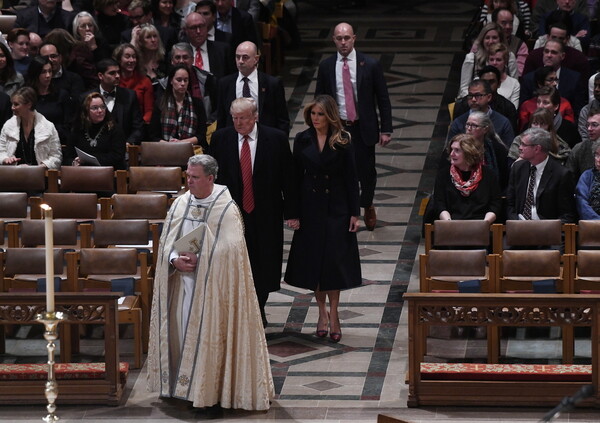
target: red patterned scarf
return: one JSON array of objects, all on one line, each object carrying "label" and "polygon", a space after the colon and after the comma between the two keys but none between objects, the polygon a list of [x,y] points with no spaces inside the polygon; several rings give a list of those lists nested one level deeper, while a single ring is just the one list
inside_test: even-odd
[{"label": "red patterned scarf", "polygon": [[480,162],[474,171],[472,171],[470,176],[468,180],[464,181],[462,178],[462,173],[456,166],[452,165],[450,167],[450,174],[454,187],[460,192],[462,196],[467,197],[477,188],[480,181],[482,177],[482,166]]}]

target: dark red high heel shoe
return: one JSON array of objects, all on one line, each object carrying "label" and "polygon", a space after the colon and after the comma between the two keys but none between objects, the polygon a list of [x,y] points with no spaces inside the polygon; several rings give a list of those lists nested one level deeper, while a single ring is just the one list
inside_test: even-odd
[{"label": "dark red high heel shoe", "polygon": [[[332,342],[336,343],[340,342],[340,341],[342,337],[341,329],[339,329],[339,332],[333,332],[333,330],[330,334],[330,338]],[[338,321],[338,325],[336,326],[340,327],[339,318]]]},{"label": "dark red high heel shoe", "polygon": [[[318,323],[317,325],[316,336],[321,338],[325,338],[328,334],[328,332],[329,332],[327,328],[329,325],[329,319],[328,320],[325,326],[326,329],[319,329]],[[328,314],[328,319],[329,317],[329,315]]]}]

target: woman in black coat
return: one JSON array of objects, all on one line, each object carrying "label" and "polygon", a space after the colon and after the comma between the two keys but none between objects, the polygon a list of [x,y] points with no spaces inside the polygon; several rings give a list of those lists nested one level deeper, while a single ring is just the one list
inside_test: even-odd
[{"label": "woman in black coat", "polygon": [[84,100],[81,111],[81,116],[74,128],[70,137],[65,156],[65,164],[77,166],[82,164],[76,152],[75,147],[97,158],[101,166],[112,166],[116,169],[125,169],[125,149],[126,141],[122,130],[119,125],[115,124],[107,108],[102,95],[96,92],[87,95]]},{"label": "woman in black coat", "polygon": [[[324,338],[331,329],[330,337],[333,342],[339,342],[342,336],[338,314],[340,290],[360,286],[362,281],[356,233],[359,226],[359,190],[350,135],[343,130],[336,103],[330,96],[321,95],[303,109],[305,121],[310,128],[298,134],[294,140],[293,154],[301,198],[301,210],[299,223],[291,228],[295,230],[286,271],[285,280],[289,285],[314,290],[319,309],[319,316],[316,335]],[[330,307],[329,314],[325,305],[328,296]]]}]

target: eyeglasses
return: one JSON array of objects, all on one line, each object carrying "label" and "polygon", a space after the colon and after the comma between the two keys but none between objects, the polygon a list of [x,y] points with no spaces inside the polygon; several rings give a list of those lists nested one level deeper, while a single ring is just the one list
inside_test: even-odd
[{"label": "eyeglasses", "polygon": [[79,28],[82,28],[86,29],[84,28],[93,29],[94,27],[95,26],[91,23],[81,23],[80,25],[79,23]]},{"label": "eyeglasses", "polygon": [[468,122],[466,123],[465,124],[465,128],[470,129],[476,129],[484,127],[484,125],[475,124],[475,123]]},{"label": "eyeglasses", "polygon": [[596,122],[588,122],[587,125],[588,128],[596,128],[600,127],[600,123]]},{"label": "eyeglasses", "polygon": [[197,25],[186,27],[187,30],[194,31],[202,30],[207,28],[207,25],[205,24],[200,24],[198,25]]},{"label": "eyeglasses", "polygon": [[94,112],[98,111],[102,111],[106,110],[106,106],[104,105],[100,105],[96,106],[91,106],[89,109],[89,110]]},{"label": "eyeglasses", "polygon": [[41,56],[44,58],[47,59],[56,59],[60,56],[57,54],[50,54],[48,55]]},{"label": "eyeglasses", "polygon": [[553,78],[547,78],[546,77],[545,82],[558,82],[559,80],[560,79],[555,77]]},{"label": "eyeglasses", "polygon": [[525,147],[533,147],[537,145],[535,144],[527,144],[523,142],[522,143],[521,141],[520,146]]},{"label": "eyeglasses", "polygon": [[472,94],[470,93],[465,96],[469,99],[479,99],[487,95],[488,94],[478,93]]}]

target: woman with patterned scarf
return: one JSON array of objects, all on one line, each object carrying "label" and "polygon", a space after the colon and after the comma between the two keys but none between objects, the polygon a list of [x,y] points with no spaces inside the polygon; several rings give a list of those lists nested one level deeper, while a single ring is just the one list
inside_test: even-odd
[{"label": "woman with patterned scarf", "polygon": [[580,220],[600,220],[600,141],[595,141],[592,145],[591,150],[594,156],[594,167],[583,172],[580,177],[576,189],[576,205]]},{"label": "woman with patterned scarf", "polygon": [[167,85],[164,94],[156,99],[149,130],[151,140],[166,142],[187,142],[202,147],[205,152],[208,146],[206,142],[206,114],[201,100],[194,98],[188,93],[189,73],[185,65],[177,65],[172,68],[169,74]]},{"label": "woman with patterned scarf", "polygon": [[440,169],[437,176],[434,193],[434,198],[436,210],[436,216],[441,220],[477,220],[482,219],[492,223],[496,220],[501,211],[500,190],[497,177],[490,167],[483,164],[484,156],[484,148],[482,143],[477,141],[473,136],[466,134],[459,134],[452,138],[448,147],[448,153],[450,161],[449,165]]}]

